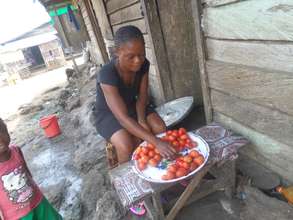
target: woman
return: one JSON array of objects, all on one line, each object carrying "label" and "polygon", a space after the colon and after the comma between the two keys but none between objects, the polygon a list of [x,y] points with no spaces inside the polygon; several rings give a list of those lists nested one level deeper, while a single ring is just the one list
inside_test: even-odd
[{"label": "woman", "polygon": [[139,145],[140,140],[144,140],[155,145],[163,157],[168,158],[173,158],[175,154],[175,150],[167,143],[162,141],[154,135],[165,131],[166,127],[163,121],[150,105],[148,105],[148,74],[150,63],[145,57],[145,44],[143,35],[137,27],[133,26],[126,26],[119,29],[116,33],[114,38],[115,48],[115,58],[105,65],[102,68],[98,74],[97,81],[97,90],[96,105],[97,115],[96,126],[98,131],[105,139],[109,141],[115,146],[118,158],[118,162],[121,163],[128,161],[135,147]]}]

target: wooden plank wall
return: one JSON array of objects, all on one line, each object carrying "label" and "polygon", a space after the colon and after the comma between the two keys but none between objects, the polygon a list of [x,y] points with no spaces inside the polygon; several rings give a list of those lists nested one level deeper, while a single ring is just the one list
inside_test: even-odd
[{"label": "wooden plank wall", "polygon": [[151,94],[154,98],[154,101],[158,104],[162,103],[164,100],[163,96],[161,80],[159,75],[156,71],[153,53],[151,49],[150,41],[141,7],[141,4],[139,0],[104,0],[108,17],[112,28],[114,33],[121,27],[127,25],[135,25],[143,32],[146,44],[146,56],[148,60],[149,60],[151,64],[149,74],[149,82]]},{"label": "wooden plank wall", "polygon": [[196,105],[202,105],[202,96],[199,72],[196,48],[194,24],[193,20],[191,19],[192,15],[191,0],[173,0],[171,5],[169,0],[157,0],[157,2],[164,42],[166,46],[166,54],[169,64],[170,76],[175,97],[171,98],[176,98],[186,96],[193,96]]},{"label": "wooden plank wall", "polygon": [[293,64],[292,60],[293,54],[293,2],[289,0],[268,0],[264,1],[254,0],[245,1],[229,0],[202,0],[203,6],[203,18],[202,22],[208,55],[206,67],[208,74],[214,118],[232,129],[246,136],[253,143],[242,152],[276,172],[289,181],[293,182],[293,147]]},{"label": "wooden plank wall", "polygon": [[103,60],[102,57],[98,44],[97,39],[96,39],[92,25],[90,21],[90,19],[86,9],[84,1],[80,0],[78,3],[80,7],[81,13],[90,39],[90,43],[89,41],[88,44],[91,56],[92,56],[92,60],[98,65],[103,63],[102,60]]}]

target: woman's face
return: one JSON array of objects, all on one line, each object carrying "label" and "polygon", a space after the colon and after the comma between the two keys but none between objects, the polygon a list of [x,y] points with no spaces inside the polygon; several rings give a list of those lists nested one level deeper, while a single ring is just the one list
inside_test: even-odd
[{"label": "woman's face", "polygon": [[120,46],[116,51],[116,55],[118,58],[120,67],[124,70],[132,72],[137,72],[141,67],[145,60],[145,46],[141,39],[135,39],[120,45]]}]

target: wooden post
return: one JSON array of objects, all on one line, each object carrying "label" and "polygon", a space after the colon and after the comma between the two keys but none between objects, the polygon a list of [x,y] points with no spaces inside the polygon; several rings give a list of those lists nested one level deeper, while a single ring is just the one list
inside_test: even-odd
[{"label": "wooden post", "polygon": [[200,75],[201,83],[203,98],[205,113],[205,115],[207,123],[210,123],[212,120],[212,107],[211,102],[210,91],[208,83],[208,76],[206,70],[206,57],[205,46],[204,37],[201,28],[201,1],[199,0],[191,0],[193,12],[193,16],[195,27],[196,44],[198,57],[198,61],[200,70]]},{"label": "wooden post", "polygon": [[67,35],[66,30],[65,32],[63,24],[57,13],[56,7],[54,7],[54,11],[56,15],[56,20],[57,20],[60,27],[60,31],[61,33],[64,37],[65,43],[65,47],[70,49],[69,53],[70,55],[70,59],[72,60],[74,68],[77,72],[77,73],[81,73],[80,72],[77,65],[73,55],[72,52],[72,47],[70,45]]},{"label": "wooden post", "polygon": [[101,30],[99,26],[99,24],[93,10],[92,4],[91,4],[90,0],[84,0],[84,2],[89,18],[97,41],[100,51],[103,61],[101,62],[106,63],[110,60],[109,59],[108,54],[106,48],[103,38]]},{"label": "wooden post", "polygon": [[164,41],[164,37],[162,32],[161,27],[159,16],[156,3],[156,0],[141,0],[142,7],[144,14],[148,32],[150,36],[150,40],[152,48],[154,55],[155,65],[157,73],[159,73],[161,79],[163,94],[165,101],[173,99],[175,95],[171,78],[171,72],[169,68],[169,63]]}]

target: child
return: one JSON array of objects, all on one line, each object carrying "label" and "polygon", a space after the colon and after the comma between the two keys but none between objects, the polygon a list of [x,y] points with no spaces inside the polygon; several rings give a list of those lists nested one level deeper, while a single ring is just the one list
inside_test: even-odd
[{"label": "child", "polygon": [[15,146],[9,146],[10,142],[10,137],[6,125],[0,117],[0,216],[2,220],[62,220],[62,218],[49,203],[40,190],[32,178],[32,176],[27,166],[20,148]]}]

